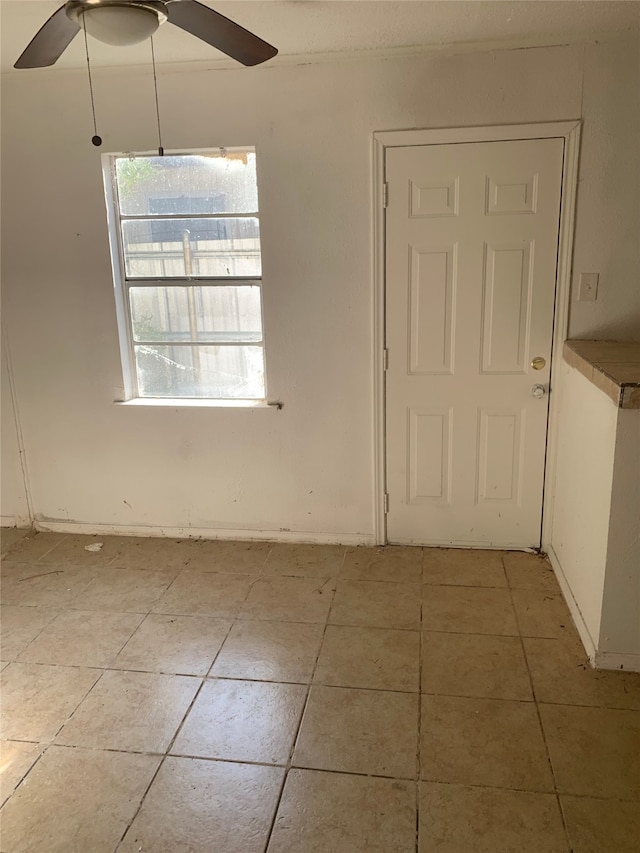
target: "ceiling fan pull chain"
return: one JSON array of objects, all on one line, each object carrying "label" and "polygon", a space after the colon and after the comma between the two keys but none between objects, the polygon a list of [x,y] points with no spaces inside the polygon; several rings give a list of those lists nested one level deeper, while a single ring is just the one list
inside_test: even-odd
[{"label": "ceiling fan pull chain", "polygon": [[91,72],[88,45],[87,34],[83,12],[82,18],[85,46],[89,85],[94,131],[94,135],[92,138],[92,143],[97,147],[102,145],[102,138],[98,135],[97,130],[96,116],[93,90]]},{"label": "ceiling fan pull chain", "polygon": [[164,156],[164,149],[162,145],[161,129],[159,107],[158,93],[156,69],[154,49],[153,37],[150,38],[154,85],[156,112],[157,116],[158,138],[159,147],[158,148],[158,156]]}]

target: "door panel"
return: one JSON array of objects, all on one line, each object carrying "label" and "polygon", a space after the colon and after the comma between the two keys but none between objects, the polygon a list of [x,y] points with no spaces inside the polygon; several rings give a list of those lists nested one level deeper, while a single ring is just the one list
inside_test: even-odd
[{"label": "door panel", "polygon": [[[541,518],[548,398],[534,399],[530,392],[534,383],[549,387],[563,147],[563,139],[420,146],[388,149],[385,161],[389,203],[386,212],[386,344],[389,354],[386,382],[387,489],[389,496],[387,535],[389,542],[507,547],[539,546]],[[538,355],[546,360],[543,370],[533,370],[531,360]]]},{"label": "door panel", "polygon": [[410,262],[410,276],[411,286],[409,310],[410,326],[409,332],[410,374],[452,373],[453,341],[453,273],[455,266],[455,245],[427,252],[412,251]]}]

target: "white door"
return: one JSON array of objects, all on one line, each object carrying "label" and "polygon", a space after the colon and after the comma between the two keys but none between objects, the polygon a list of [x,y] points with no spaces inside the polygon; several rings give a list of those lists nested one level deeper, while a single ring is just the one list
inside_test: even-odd
[{"label": "white door", "polygon": [[386,469],[388,499],[387,536],[389,542],[487,547],[539,547],[540,538],[564,139],[542,139],[388,148],[385,165],[388,194],[386,217]]}]

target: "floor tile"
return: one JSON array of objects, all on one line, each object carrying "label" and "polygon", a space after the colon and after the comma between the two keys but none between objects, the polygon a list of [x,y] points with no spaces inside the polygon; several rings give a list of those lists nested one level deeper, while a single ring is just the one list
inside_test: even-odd
[{"label": "floor tile", "polygon": [[10,796],[34,764],[44,749],[44,744],[15,741],[0,741],[0,805]]},{"label": "floor tile", "polygon": [[362,546],[347,548],[343,567],[340,574],[340,578],[367,581],[383,581],[405,583],[420,583],[422,576],[422,549],[418,547],[388,546],[373,548]]},{"label": "floor tile", "polygon": [[63,611],[53,620],[19,656],[19,660],[38,663],[104,667],[110,664],[144,618],[142,614],[87,611]]},{"label": "floor tile", "polygon": [[265,542],[235,542],[216,540],[199,540],[190,553],[188,567],[205,571],[254,575],[260,574],[271,549],[271,543]]},{"label": "floor tile", "polygon": [[13,853],[112,853],[133,816],[158,765],[159,757],[67,748],[53,746],[44,754],[2,810],[2,848]]},{"label": "floor tile", "polygon": [[490,587],[506,587],[507,583],[502,558],[504,551],[433,548],[425,548],[423,560],[423,578],[425,583],[439,585],[452,585]]},{"label": "floor tile", "polygon": [[221,574],[187,570],[181,573],[152,608],[154,612],[179,615],[205,615],[225,618],[234,617],[248,594],[253,578],[243,575]]},{"label": "floor tile", "polygon": [[207,674],[232,625],[231,621],[209,617],[149,614],[141,624],[112,663],[112,668],[202,676]]},{"label": "floor tile", "polygon": [[74,600],[70,606],[74,609],[147,613],[163,594],[174,579],[178,572],[144,571],[132,569],[116,569],[104,568]]},{"label": "floor tile", "polygon": [[596,706],[640,710],[640,673],[599,670],[592,669],[582,645],[577,642],[565,642],[553,639],[523,638],[524,645],[537,700],[546,703]]},{"label": "floor tile", "polygon": [[513,791],[490,788],[473,788],[450,784],[422,783],[420,799],[420,836],[419,853],[567,853],[567,844],[557,800],[554,794]]},{"label": "floor tile", "polygon": [[553,781],[536,709],[534,703],[489,699],[464,698],[443,696],[422,696],[423,712],[421,730],[421,775],[424,780],[536,791],[553,791]]},{"label": "floor tile", "polygon": [[322,645],[314,678],[316,683],[334,686],[356,687],[384,690],[418,692],[419,686],[420,632],[372,628],[363,628],[328,625]]},{"label": "floor tile", "polygon": [[512,595],[521,634],[526,637],[559,638],[576,636],[573,622],[564,599],[558,595],[554,595],[544,591],[529,589],[512,589]]},{"label": "floor tile", "polygon": [[423,595],[423,629],[430,631],[518,636],[518,629],[509,591],[505,589],[497,589],[425,585]]},{"label": "floor tile", "polygon": [[38,607],[25,607],[9,605],[2,605],[0,609],[0,657],[4,660],[14,660],[41,631],[59,612],[50,608]]},{"label": "floor tile", "polygon": [[0,555],[3,556],[10,551],[11,548],[24,537],[28,535],[30,531],[29,528],[10,528],[2,527],[0,530]]},{"label": "floor tile", "polygon": [[599,797],[640,800],[640,712],[635,711],[543,704],[539,708],[558,789],[562,793]]},{"label": "floor tile", "polygon": [[201,683],[200,679],[184,676],[165,675],[154,673],[107,671],[56,737],[56,744],[92,748],[147,752],[165,752],[188,709]]},{"label": "floor tile", "polygon": [[341,569],[346,547],[337,545],[318,545],[275,543],[272,548],[263,570],[263,575],[296,576],[314,578],[323,578],[336,577]]},{"label": "floor tile", "polygon": [[88,585],[95,575],[95,570],[87,567],[67,567],[60,565],[38,563],[34,564],[23,564],[24,571],[6,578],[2,586],[2,604],[22,606],[38,606],[56,609],[69,606]]},{"label": "floor tile", "polygon": [[560,588],[552,568],[548,560],[538,555],[521,552],[505,552],[504,557],[505,569],[509,586],[514,589],[530,589],[560,595]]},{"label": "floor tile", "polygon": [[33,562],[38,560],[53,548],[60,544],[65,537],[65,534],[29,531],[26,536],[18,538],[7,550],[7,555],[12,561],[27,562]]},{"label": "floor tile", "polygon": [[298,767],[407,778],[416,778],[417,765],[419,697],[415,694],[318,686],[311,689],[292,763]]},{"label": "floor tile", "polygon": [[331,624],[419,630],[421,615],[420,600],[421,588],[419,584],[406,584],[370,582],[351,580],[339,580],[329,618]]},{"label": "floor tile", "polygon": [[519,637],[425,632],[423,636],[422,677],[422,693],[531,701],[533,696],[526,662]]},{"label": "floor tile", "polygon": [[325,623],[335,587],[335,581],[331,579],[319,579],[291,577],[274,577],[257,580],[253,585],[240,612],[240,619],[261,620],[274,620],[298,622]]},{"label": "floor tile", "polygon": [[307,683],[311,678],[322,640],[324,628],[323,624],[278,622],[261,622],[243,621],[235,623],[211,671],[212,676],[257,680]]},{"label": "floor tile", "polygon": [[636,803],[580,797],[562,796],[561,801],[573,853],[638,853],[640,846],[640,809]]},{"label": "floor tile", "polygon": [[[636,853],[640,808],[640,674],[591,670],[547,561],[534,554],[388,546],[377,548],[298,544],[33,533],[14,543],[0,567],[4,602],[0,614],[2,715],[3,819],[2,853],[207,853],[214,848],[229,853],[328,853],[416,853],[416,787],[421,787],[420,853],[569,853]],[[563,836],[549,759],[550,750],[570,837]],[[532,678],[544,725],[545,743],[531,687]],[[414,782],[418,757],[422,757],[421,783]],[[85,545],[102,541],[98,552],[85,550]],[[152,782],[165,749],[170,753]],[[274,813],[287,776],[278,816]]]},{"label": "floor tile", "polygon": [[[111,564],[126,541],[124,537],[116,536],[108,536],[74,534],[61,537],[57,545],[40,559],[43,563],[51,562],[63,564],[67,566],[89,566],[103,568]],[[93,549],[98,545],[102,546],[97,550],[87,550],[87,546]]]},{"label": "floor tile", "polygon": [[163,570],[170,571],[182,569],[189,561],[197,549],[198,542],[193,539],[171,539],[163,537],[123,537],[121,546],[112,564],[112,567],[149,570]]},{"label": "floor tile", "polygon": [[[3,557],[0,561],[0,577],[2,578],[3,584],[9,579],[31,573],[34,564],[26,564],[23,562],[16,561]],[[39,573],[40,567],[36,565],[35,573]]]},{"label": "floor tile", "polygon": [[177,853],[181,851],[192,853],[260,853],[264,850],[285,771],[279,768],[170,757],[165,760],[146,797],[140,810],[117,853],[138,853],[142,850],[151,853]]},{"label": "floor tile", "polygon": [[184,724],[171,750],[173,754],[272,764],[284,764],[288,759],[300,718],[306,694],[306,688],[300,685],[244,681],[214,680],[205,683]]},{"label": "floor tile", "polygon": [[306,770],[291,770],[288,775],[267,853],[366,853],[414,853],[416,825],[415,784],[403,781]]},{"label": "floor tile", "polygon": [[2,702],[2,715],[1,719],[2,737],[8,739],[38,741],[48,741],[53,737],[90,690],[102,674],[101,670],[75,667],[47,666],[33,664],[11,663],[0,675]]}]

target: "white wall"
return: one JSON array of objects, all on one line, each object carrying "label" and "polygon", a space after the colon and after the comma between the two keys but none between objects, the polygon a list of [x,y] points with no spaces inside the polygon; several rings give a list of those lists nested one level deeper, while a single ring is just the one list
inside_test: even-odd
[{"label": "white wall", "polygon": [[1,362],[1,376],[2,404],[0,408],[1,421],[0,426],[1,431],[0,484],[0,526],[29,526],[30,520],[24,478],[21,466],[15,410],[11,393],[8,351],[3,347]]},{"label": "white wall", "polygon": [[[640,160],[638,144],[640,137],[640,52],[637,42],[625,51],[614,44],[585,46],[583,60],[584,86],[582,102],[584,121],[581,150],[574,250],[574,297],[571,304],[569,338],[640,341],[640,287],[638,283],[640,268]],[[576,280],[580,272],[600,272],[597,302],[578,302]]]},{"label": "white wall", "polygon": [[[128,408],[113,405],[122,387],[98,150],[93,148],[86,73],[73,71],[26,71],[2,77],[3,294],[36,518],[117,527],[124,532],[132,527],[253,531],[304,538],[368,539],[373,532],[372,463],[372,321],[371,132],[378,130],[561,120],[579,117],[584,102],[585,128],[576,240],[576,268],[602,271],[599,301],[572,314],[573,335],[605,329],[610,338],[640,336],[637,282],[627,268],[639,251],[613,212],[619,209],[632,229],[636,198],[627,155],[636,149],[638,120],[631,73],[637,61],[637,44],[565,47],[444,56],[208,71],[203,67],[162,67],[158,78],[165,149],[250,144],[257,146],[263,247],[265,322],[269,397],[284,401],[284,410]],[[94,78],[98,123],[105,151],[150,150],[157,144],[151,70],[95,69]]]},{"label": "white wall", "polygon": [[[557,464],[553,489],[553,524],[551,536],[552,559],[562,572],[588,632],[585,644],[590,652],[598,649],[605,580],[618,409],[610,398],[574,368],[563,363],[560,373],[560,387],[553,390],[559,392],[561,402],[558,415]],[[577,618],[578,629],[583,628]]]},{"label": "white wall", "polygon": [[637,655],[637,669],[640,669],[640,410],[618,410],[615,457],[614,461],[610,521],[608,540],[606,575],[602,607],[603,611],[599,643],[600,661],[615,655]]}]

